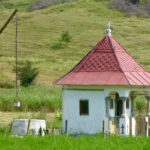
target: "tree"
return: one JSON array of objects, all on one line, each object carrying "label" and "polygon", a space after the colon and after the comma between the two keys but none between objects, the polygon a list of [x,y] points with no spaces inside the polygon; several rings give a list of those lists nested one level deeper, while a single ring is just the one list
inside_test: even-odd
[{"label": "tree", "polygon": [[136,109],[138,112],[139,116],[141,116],[141,115],[146,109],[147,104],[146,106],[147,102],[144,96],[139,96],[137,97],[136,97],[135,101],[135,105]]},{"label": "tree", "polygon": [[18,67],[18,74],[21,84],[21,86],[25,86],[25,87],[30,85],[34,80],[38,74],[39,72],[37,68],[33,68],[32,65],[33,64],[29,61],[26,61],[24,65],[20,67]]}]

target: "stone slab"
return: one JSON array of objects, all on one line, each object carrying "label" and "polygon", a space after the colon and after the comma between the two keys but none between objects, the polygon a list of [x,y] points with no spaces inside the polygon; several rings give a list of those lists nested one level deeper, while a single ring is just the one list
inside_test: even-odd
[{"label": "stone slab", "polygon": [[12,128],[12,132],[11,130],[12,135],[16,135],[21,136],[27,135],[28,129],[28,124],[29,120],[27,119],[16,119],[13,121]]},{"label": "stone slab", "polygon": [[35,135],[39,135],[40,127],[41,129],[41,134],[44,135],[44,130],[46,130],[46,121],[44,120],[35,119],[31,119],[30,122],[29,130],[30,134]]}]

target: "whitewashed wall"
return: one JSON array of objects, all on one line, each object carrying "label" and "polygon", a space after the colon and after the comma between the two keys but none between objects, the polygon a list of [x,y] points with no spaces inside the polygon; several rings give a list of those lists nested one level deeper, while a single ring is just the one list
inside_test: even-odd
[{"label": "whitewashed wall", "polygon": [[[91,134],[100,133],[102,130],[103,125],[103,121],[105,118],[105,103],[104,92],[102,91],[91,91],[73,90],[63,90],[63,133],[65,130],[65,120],[68,120],[68,130],[69,134],[76,133],[86,133]],[[89,115],[85,116],[80,115],[79,105],[79,101],[82,99],[88,99],[89,101]]]},{"label": "whitewashed wall", "polygon": [[[84,133],[93,134],[102,132],[103,122],[103,120],[105,120],[106,130],[107,133],[108,131],[108,118],[104,115],[106,115],[105,97],[109,96],[110,92],[114,91],[118,93],[120,97],[129,97],[131,91],[145,91],[149,92],[150,91],[150,87],[146,88],[125,86],[65,86],[63,89],[62,112],[63,110],[63,132],[65,132],[65,122],[67,119],[68,123],[68,133],[71,134],[80,133]],[[89,101],[89,115],[87,116],[80,116],[79,103],[80,99],[88,99]],[[129,107],[126,111],[127,116],[130,117],[131,107],[131,101],[129,101]],[[110,116],[113,117],[115,116],[115,102],[113,111],[111,108],[110,112]]]}]

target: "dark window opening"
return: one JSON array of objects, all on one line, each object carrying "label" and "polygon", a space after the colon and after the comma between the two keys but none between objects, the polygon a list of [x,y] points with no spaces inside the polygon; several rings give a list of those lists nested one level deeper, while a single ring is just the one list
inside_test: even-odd
[{"label": "dark window opening", "polygon": [[80,100],[80,115],[89,115],[89,104],[88,100]]},{"label": "dark window opening", "polygon": [[127,99],[126,102],[126,108],[129,109],[129,99]]}]

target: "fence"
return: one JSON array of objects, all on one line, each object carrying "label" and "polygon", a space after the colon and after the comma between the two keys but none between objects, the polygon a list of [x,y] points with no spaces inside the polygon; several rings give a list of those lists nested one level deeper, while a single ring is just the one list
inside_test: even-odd
[{"label": "fence", "polygon": [[[147,118],[145,117],[135,117],[135,134],[138,135],[149,135],[150,137],[150,118],[145,119]],[[109,133],[114,134],[115,134],[119,135],[120,133],[120,129],[121,127],[119,125],[119,121],[120,117],[110,117],[109,120],[109,126],[108,124],[109,128]],[[131,127],[132,123],[132,119],[130,117],[130,128],[129,126],[130,136],[131,134],[131,129],[132,131]]]}]

